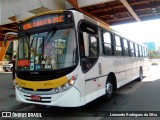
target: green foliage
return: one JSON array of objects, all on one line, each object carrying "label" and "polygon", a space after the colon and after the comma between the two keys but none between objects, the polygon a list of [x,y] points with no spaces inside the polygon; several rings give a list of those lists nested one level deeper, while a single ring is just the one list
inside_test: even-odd
[{"label": "green foliage", "polygon": [[148,57],[151,59],[159,59],[160,57],[160,53],[157,51],[148,50]]},{"label": "green foliage", "polygon": [[10,61],[11,59],[11,55],[5,55],[4,61]]}]

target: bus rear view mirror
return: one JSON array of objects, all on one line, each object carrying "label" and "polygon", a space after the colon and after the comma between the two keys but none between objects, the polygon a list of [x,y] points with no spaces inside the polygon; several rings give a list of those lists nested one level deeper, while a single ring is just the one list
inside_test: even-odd
[{"label": "bus rear view mirror", "polygon": [[85,52],[85,56],[88,57],[89,55],[89,35],[85,32],[83,32],[84,45]]},{"label": "bus rear view mirror", "polygon": [[15,35],[16,37],[17,33],[13,32],[9,32],[5,34],[4,43],[5,47],[8,39],[8,35]]},{"label": "bus rear view mirror", "polygon": [[5,35],[4,42],[5,47],[6,45],[6,43],[8,39],[8,35]]}]

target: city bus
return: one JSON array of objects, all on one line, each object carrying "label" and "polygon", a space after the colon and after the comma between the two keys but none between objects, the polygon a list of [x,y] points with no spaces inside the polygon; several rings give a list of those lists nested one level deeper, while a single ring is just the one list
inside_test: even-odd
[{"label": "city bus", "polygon": [[142,80],[144,74],[148,70],[147,61],[147,47],[130,40],[115,32],[107,26],[75,10],[62,10],[60,11],[52,11],[39,14],[22,21],[18,22],[18,44],[16,70],[16,78],[15,89],[17,101],[27,103],[51,106],[74,107],[82,106],[102,96],[103,99],[110,99],[114,91],[124,85],[136,79]]}]

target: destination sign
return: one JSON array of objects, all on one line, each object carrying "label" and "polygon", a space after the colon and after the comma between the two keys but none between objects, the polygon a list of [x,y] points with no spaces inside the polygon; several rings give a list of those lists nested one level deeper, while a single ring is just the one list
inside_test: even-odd
[{"label": "destination sign", "polygon": [[50,24],[63,23],[69,23],[70,20],[70,22],[72,21],[71,16],[71,14],[50,14],[48,15],[40,16],[32,19],[24,23],[23,23],[22,27],[25,31],[26,30],[33,28],[42,26]]}]

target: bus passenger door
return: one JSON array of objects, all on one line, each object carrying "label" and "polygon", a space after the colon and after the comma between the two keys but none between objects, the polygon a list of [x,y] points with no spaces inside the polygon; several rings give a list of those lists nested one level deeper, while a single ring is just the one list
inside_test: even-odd
[{"label": "bus passenger door", "polygon": [[79,43],[80,55],[80,59],[81,69],[82,71],[85,76],[85,89],[86,103],[87,103],[97,98],[97,82],[99,74],[98,69],[98,64],[99,53],[98,30],[97,26],[93,26],[95,25],[88,23],[90,22],[83,21],[79,26]]},{"label": "bus passenger door", "polygon": [[97,77],[99,72],[98,71],[98,64],[96,64],[98,59],[98,52],[97,48],[98,43],[96,42],[98,42],[98,38],[95,36],[85,33],[84,32],[83,37],[86,38],[84,42],[85,55],[82,59],[81,64],[82,70],[85,75],[85,84],[86,98],[86,102],[89,102],[97,98],[97,82],[98,78]]},{"label": "bus passenger door", "polygon": [[83,34],[83,36],[87,35],[88,40],[84,41],[86,52],[85,58],[87,61],[84,67],[86,67],[85,69],[86,71],[85,76],[86,80],[85,82],[86,86],[85,90],[86,88],[86,102],[89,102],[97,98],[98,94],[97,93],[97,84],[98,80],[97,76],[99,76],[99,72],[98,65],[97,60],[98,62],[98,38],[96,36],[89,34]]}]

